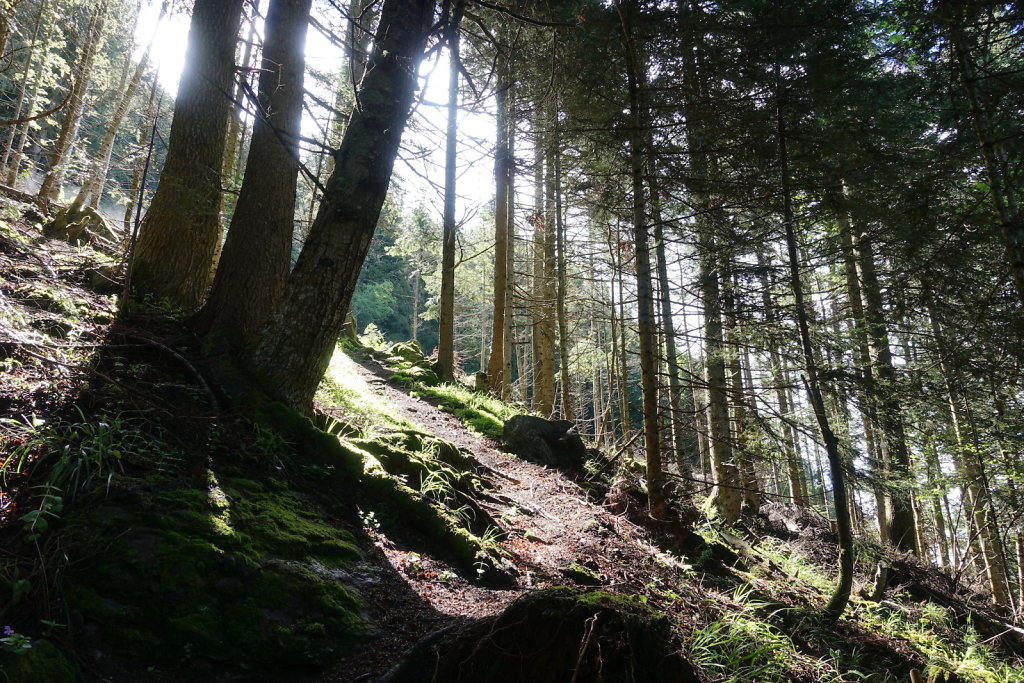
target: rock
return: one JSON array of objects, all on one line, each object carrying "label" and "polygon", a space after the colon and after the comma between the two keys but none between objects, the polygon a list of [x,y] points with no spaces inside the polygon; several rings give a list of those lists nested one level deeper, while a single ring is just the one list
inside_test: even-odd
[{"label": "rock", "polygon": [[417,364],[421,364],[425,362],[424,354],[418,342],[414,341],[395,342],[388,350],[388,355],[401,359],[404,363],[412,365]]},{"label": "rock", "polygon": [[551,420],[529,415],[517,415],[504,422],[502,438],[509,450],[526,460],[547,466],[566,470],[577,471],[582,468],[586,455],[586,448],[573,423],[565,420]]},{"label": "rock", "polygon": [[57,239],[76,244],[90,241],[90,236],[94,235],[108,242],[113,242],[117,240],[117,236],[111,229],[103,217],[91,207],[80,208],[73,205],[59,211],[53,220],[43,226],[43,234],[46,239]]},{"label": "rock", "polygon": [[527,594],[514,602],[500,614],[435,632],[419,642],[399,665],[381,679],[382,683],[425,683],[432,681],[463,683],[485,681],[489,683],[563,683],[567,681],[643,681],[647,683],[696,683],[699,679],[694,669],[680,654],[678,641],[672,635],[669,620],[630,598],[602,592],[583,592],[567,588],[556,588]]}]

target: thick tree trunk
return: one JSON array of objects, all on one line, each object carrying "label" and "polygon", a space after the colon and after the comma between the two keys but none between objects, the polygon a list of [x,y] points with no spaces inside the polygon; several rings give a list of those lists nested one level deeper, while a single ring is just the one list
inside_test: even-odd
[{"label": "thick tree trunk", "polygon": [[464,6],[462,0],[448,0],[452,5],[447,21],[447,41],[450,58],[446,144],[441,277],[439,311],[438,374],[443,381],[453,381],[455,368],[454,349],[455,326],[454,313],[455,304],[456,196],[456,166],[458,110],[460,47],[459,26]]},{"label": "thick tree trunk", "polygon": [[312,0],[270,0],[265,21],[265,42],[262,55],[256,117],[244,177],[209,298],[196,323],[215,347],[237,348],[251,341],[276,304],[288,276],[292,245],[297,179],[299,171],[299,139],[301,125],[306,35]]},{"label": "thick tree trunk", "polygon": [[226,94],[230,92],[234,67],[235,44],[239,28],[242,0],[197,0],[191,22],[184,70],[181,77],[171,128],[166,160],[157,189],[140,229],[134,256],[134,290],[138,296],[150,295],[167,299],[171,305],[192,311],[203,302],[211,279],[216,251],[220,237],[221,173],[231,101]]},{"label": "thick tree trunk", "polygon": [[434,0],[385,0],[373,53],[357,96],[358,103],[337,154],[335,170],[326,185],[326,192],[309,235],[278,304],[263,329],[260,340],[250,356],[272,394],[298,410],[309,413],[314,393],[328,364],[345,321],[359,272],[368,250],[387,191],[395,159],[416,90],[418,68],[433,24]]},{"label": "thick tree trunk", "polygon": [[549,210],[550,202],[547,187],[550,182],[550,171],[547,151],[549,135],[547,109],[544,98],[538,96],[534,121],[534,186],[533,245],[533,279],[531,308],[533,365],[533,384],[532,407],[535,412],[543,416],[552,416],[554,409],[555,397],[554,372],[555,323],[552,309],[554,302],[553,272],[554,256],[553,211]]}]

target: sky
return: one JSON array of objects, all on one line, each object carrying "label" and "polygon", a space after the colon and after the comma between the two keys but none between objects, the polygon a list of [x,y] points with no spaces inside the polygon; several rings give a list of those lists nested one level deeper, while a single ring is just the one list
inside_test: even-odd
[{"label": "sky", "polygon": [[[436,186],[443,181],[443,134],[446,124],[446,111],[439,105],[447,102],[448,62],[446,54],[442,53],[421,68],[421,102],[417,106],[415,131],[408,129],[403,139],[403,152],[395,168],[403,188],[407,209],[421,202],[434,208],[439,220],[442,201]],[[494,137],[492,116],[462,112],[459,121],[460,149],[457,220],[478,215],[493,195],[492,162],[491,153]],[[167,92],[175,94],[183,64],[189,24],[188,13],[178,12],[164,17],[158,26],[160,0],[150,0],[143,8],[136,34],[137,54],[141,54],[146,43],[153,37],[153,59],[161,84]],[[337,71],[342,63],[342,52],[311,25],[307,35],[306,66],[322,71]],[[311,117],[306,115],[302,135],[316,137],[318,133]],[[333,94],[320,92],[318,96],[329,102],[333,99]],[[424,158],[416,152],[423,147],[430,151]],[[312,80],[307,78],[307,87],[313,87]]]}]

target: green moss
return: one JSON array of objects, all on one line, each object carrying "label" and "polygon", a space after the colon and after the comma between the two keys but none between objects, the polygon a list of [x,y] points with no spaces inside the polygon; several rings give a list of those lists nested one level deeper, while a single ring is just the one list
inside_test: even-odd
[{"label": "green moss", "polygon": [[491,396],[479,393],[459,384],[444,384],[434,387],[418,385],[416,390],[417,394],[438,400],[442,410],[453,414],[466,424],[470,429],[482,435],[497,439],[502,435],[504,421],[519,413],[517,409]]},{"label": "green moss", "polygon": [[436,680],[458,683],[481,681],[508,683],[527,680],[533,683],[553,683],[566,680],[696,683],[698,676],[679,654],[679,646],[672,634],[669,620],[629,598],[601,592],[583,593],[568,588],[556,588],[530,593],[515,601],[500,615],[483,619],[423,641],[410,652],[400,666],[383,679],[391,683],[417,683]]},{"label": "green moss", "polygon": [[68,602],[87,622],[99,626],[107,645],[127,657],[142,655],[163,666],[181,664],[183,654],[231,662],[242,667],[311,670],[336,658],[359,643],[364,627],[359,594],[338,579],[362,557],[351,534],[326,522],[315,507],[295,496],[285,485],[221,476],[219,482],[211,472],[205,485],[183,486],[161,482],[149,485],[151,489],[113,491],[102,506],[82,506],[68,519],[69,536],[95,550],[69,573],[65,583]]},{"label": "green moss", "polygon": [[578,563],[574,562],[569,565],[560,569],[563,575],[580,585],[589,586],[597,586],[602,584],[602,579],[596,572]]},{"label": "green moss", "polygon": [[0,650],[0,674],[7,683],[72,683],[77,680],[76,668],[60,649],[47,640],[34,640],[30,649],[20,655]]}]

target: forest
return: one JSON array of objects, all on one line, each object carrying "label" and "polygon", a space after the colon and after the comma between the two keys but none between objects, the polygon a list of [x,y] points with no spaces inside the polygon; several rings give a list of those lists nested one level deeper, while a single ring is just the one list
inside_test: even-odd
[{"label": "forest", "polygon": [[1024,6],[979,0],[0,0],[0,674],[8,681],[1023,681],[1024,664]]}]

